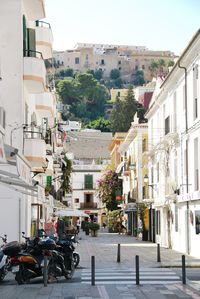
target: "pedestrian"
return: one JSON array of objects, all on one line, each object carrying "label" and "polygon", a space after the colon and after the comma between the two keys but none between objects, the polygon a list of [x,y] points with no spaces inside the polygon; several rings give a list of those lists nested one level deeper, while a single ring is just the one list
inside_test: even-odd
[{"label": "pedestrian", "polygon": [[62,239],[63,235],[63,234],[65,231],[65,224],[63,220],[64,219],[58,218],[57,225],[57,232],[59,239]]},{"label": "pedestrian", "polygon": [[52,237],[56,237],[56,222],[54,218],[50,219],[49,219],[45,225],[45,232],[47,236]]},{"label": "pedestrian", "polygon": [[80,228],[81,224],[79,217],[78,217],[76,222],[77,234],[80,232]]},{"label": "pedestrian", "polygon": [[104,221],[103,223],[103,227],[105,230],[106,226],[106,223]]}]

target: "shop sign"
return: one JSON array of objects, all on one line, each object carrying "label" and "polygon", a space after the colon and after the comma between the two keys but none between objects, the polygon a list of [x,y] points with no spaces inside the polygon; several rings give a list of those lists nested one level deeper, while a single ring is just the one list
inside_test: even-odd
[{"label": "shop sign", "polygon": [[117,195],[116,198],[117,201],[121,201],[122,199],[121,195]]},{"label": "shop sign", "polygon": [[89,210],[85,210],[84,213],[89,214],[92,212]]}]

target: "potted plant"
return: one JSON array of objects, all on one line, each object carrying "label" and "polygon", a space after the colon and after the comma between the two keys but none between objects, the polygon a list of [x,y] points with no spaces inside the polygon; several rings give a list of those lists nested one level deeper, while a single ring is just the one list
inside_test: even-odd
[{"label": "potted plant", "polygon": [[85,221],[83,226],[83,230],[84,230],[86,235],[89,235],[89,222]]},{"label": "potted plant", "polygon": [[97,235],[97,231],[99,230],[100,226],[98,223],[89,223],[89,225],[88,226],[91,233],[91,236],[96,237]]}]

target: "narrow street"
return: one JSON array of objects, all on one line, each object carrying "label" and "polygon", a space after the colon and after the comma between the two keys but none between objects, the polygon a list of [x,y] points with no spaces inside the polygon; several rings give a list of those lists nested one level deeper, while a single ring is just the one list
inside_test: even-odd
[{"label": "narrow street", "polygon": [[[98,233],[97,237],[86,236],[84,232],[80,232],[79,237],[79,242],[77,249],[81,256],[81,262],[72,280],[68,281],[62,278],[44,288],[42,279],[32,280],[30,284],[20,286],[15,283],[14,277],[10,272],[5,280],[0,286],[0,299],[19,299],[55,299],[70,299],[113,298],[117,299],[142,298],[162,299],[167,298],[173,299],[184,298],[200,298],[200,260],[186,256],[186,263],[190,268],[185,269],[187,278],[185,287],[182,283],[181,270],[181,254],[169,249],[161,248],[161,263],[157,263],[157,249],[156,244],[141,241],[130,236],[106,233],[106,230],[101,229]],[[140,268],[140,285],[136,286],[135,273],[135,256],[139,254]],[[91,256],[95,256],[95,286],[91,286]],[[117,264],[117,252],[118,244],[121,244],[121,249],[120,262]]]}]

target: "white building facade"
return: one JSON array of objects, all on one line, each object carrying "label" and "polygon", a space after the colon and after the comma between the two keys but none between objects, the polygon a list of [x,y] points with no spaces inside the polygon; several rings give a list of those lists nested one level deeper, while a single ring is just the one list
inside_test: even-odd
[{"label": "white building facade", "polygon": [[9,1],[3,0],[0,4],[0,71],[1,75],[0,88],[0,100],[1,121],[3,125],[2,135],[3,145],[6,160],[0,162],[0,235],[6,233],[8,236],[8,240],[21,240],[21,232],[25,231],[27,235],[35,234],[38,229],[43,227],[44,223],[53,211],[53,200],[52,196],[45,197],[45,190],[46,182],[51,180],[53,172],[52,149],[55,142],[55,136],[53,128],[56,115],[56,98],[54,93],[47,84],[47,71],[45,65],[45,59],[52,59],[52,33],[50,24],[39,20],[45,18],[44,1],[32,0],[31,1],[21,0]]},{"label": "white building facade", "polygon": [[200,145],[200,106],[199,102],[200,90],[199,68],[200,62],[200,56],[199,52],[200,44],[200,31],[198,31],[192,39],[167,77],[160,87],[159,92],[153,96],[149,109],[146,115],[149,125],[149,178],[150,198],[152,201],[152,206],[155,210],[154,216],[156,241],[160,242],[161,246],[169,247],[179,251],[200,257],[199,251],[200,231],[200,178],[199,174],[200,164],[200,157],[199,153]]},{"label": "white building facade", "polygon": [[74,209],[79,209],[83,211],[90,216],[92,220],[96,215],[98,223],[101,223],[101,215],[103,206],[101,201],[99,200],[98,193],[98,182],[102,176],[102,172],[105,168],[105,165],[96,165],[94,163],[90,165],[73,165],[72,180],[72,205]]}]

